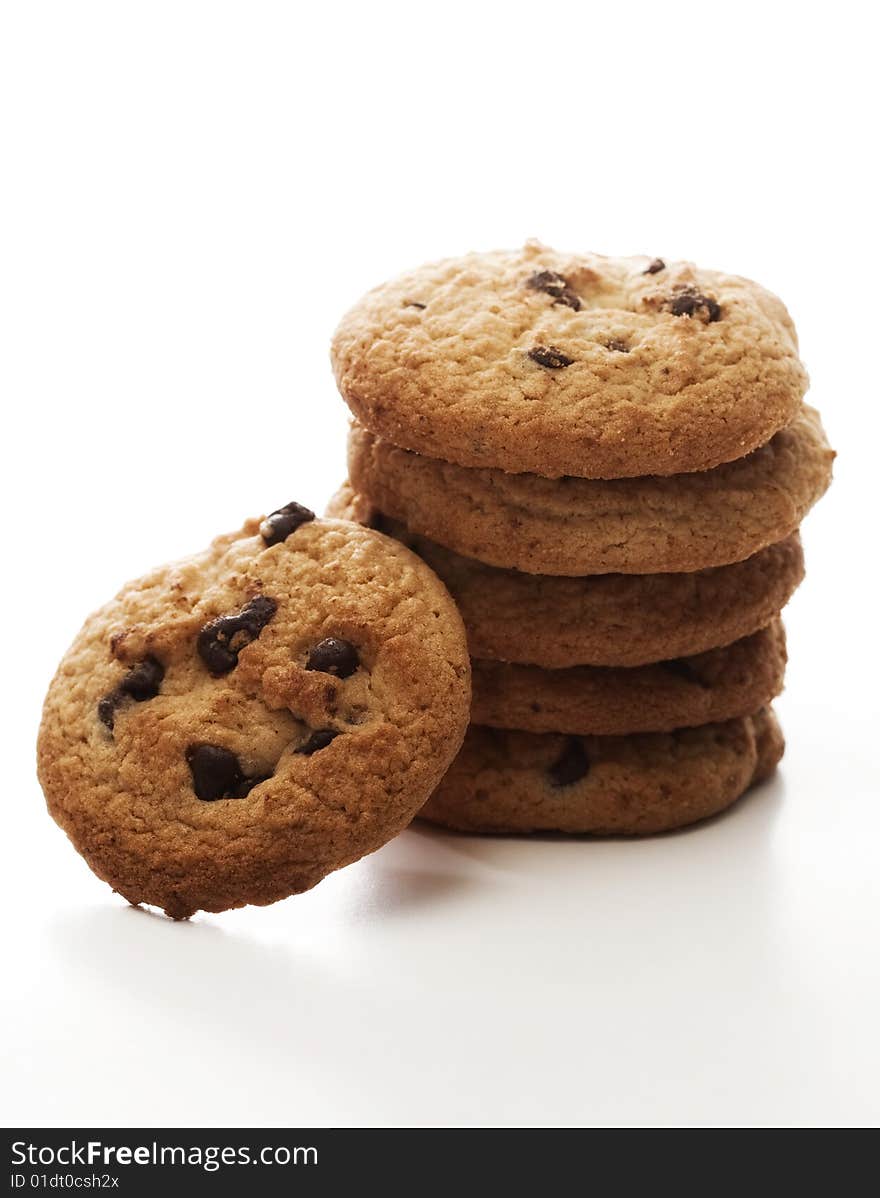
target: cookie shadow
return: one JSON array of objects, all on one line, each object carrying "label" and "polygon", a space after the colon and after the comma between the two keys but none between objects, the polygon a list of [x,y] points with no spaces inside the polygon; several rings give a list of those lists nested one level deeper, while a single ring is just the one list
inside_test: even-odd
[{"label": "cookie shadow", "polygon": [[[392,867],[376,864],[369,858],[362,862],[357,876],[347,879],[348,883],[337,899],[340,916],[355,923],[406,916],[426,908],[441,908],[450,903],[469,902],[481,888],[480,880],[468,875],[458,862],[453,862],[454,868],[432,868]],[[400,839],[400,849],[412,844],[411,829],[407,829]],[[434,849],[438,855],[445,849],[439,837]]]}]

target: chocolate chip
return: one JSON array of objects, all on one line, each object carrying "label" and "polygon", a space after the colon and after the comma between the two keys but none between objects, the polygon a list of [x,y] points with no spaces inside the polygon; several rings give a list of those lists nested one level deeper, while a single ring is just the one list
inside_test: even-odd
[{"label": "chocolate chip", "polygon": [[249,777],[244,774],[237,756],[225,747],[205,743],[191,745],[187,748],[185,756],[191,772],[196,797],[204,801],[245,797],[253,787],[266,780],[270,775],[253,776]]},{"label": "chocolate chip", "polygon": [[568,306],[578,312],[581,307],[581,300],[563,275],[547,270],[543,270],[535,273],[526,280],[526,286],[531,289],[544,292],[554,297],[554,302]]},{"label": "chocolate chip", "polygon": [[528,357],[543,367],[555,370],[570,366],[574,360],[555,347],[551,346],[537,346],[528,351]]},{"label": "chocolate chip", "polygon": [[268,780],[272,775],[268,773],[266,774],[244,777],[234,792],[230,797],[235,798],[244,798],[258,785]]},{"label": "chocolate chip", "polygon": [[237,613],[219,617],[202,628],[197,638],[197,651],[210,672],[216,677],[229,672],[237,665],[240,650],[256,639],[278,610],[275,599],[258,595]]},{"label": "chocolate chip", "polygon": [[98,718],[111,732],[114,727],[116,710],[128,697],[139,703],[153,698],[158,694],[165,672],[163,666],[155,657],[149,656],[129,670],[116,687],[99,701],[97,710]]},{"label": "chocolate chip", "polygon": [[283,507],[272,513],[262,521],[259,531],[267,546],[272,546],[283,541],[301,525],[315,519],[315,513],[295,502],[290,502]]},{"label": "chocolate chip", "polygon": [[404,303],[404,307],[409,307],[421,310],[425,309],[427,305],[423,303],[415,301],[407,301]]},{"label": "chocolate chip", "polygon": [[617,339],[613,339],[605,343],[605,347],[609,350],[622,353],[629,353],[630,349],[626,342]]},{"label": "chocolate chip", "polygon": [[666,265],[664,261],[659,258],[655,258],[642,273],[645,275],[653,275],[665,269]]},{"label": "chocolate chip", "polygon": [[582,741],[577,738],[570,738],[556,762],[548,770],[551,783],[554,787],[561,788],[574,784],[586,776],[589,771],[590,763]]},{"label": "chocolate chip", "polygon": [[667,311],[676,316],[699,317],[707,323],[718,321],[721,316],[721,309],[716,300],[701,293],[691,286],[687,286],[679,289],[664,305]]},{"label": "chocolate chip", "polygon": [[331,729],[315,730],[306,741],[296,752],[303,755],[311,756],[316,752],[326,747],[339,735],[338,731]]},{"label": "chocolate chip", "polygon": [[159,692],[160,685],[164,677],[164,668],[158,660],[150,656],[130,670],[123,678],[117,688],[121,695],[129,696],[139,703],[154,698]]},{"label": "chocolate chip", "polygon": [[340,678],[347,678],[356,671],[360,663],[358,651],[349,641],[331,636],[319,642],[311,650],[308,656],[306,669],[328,673]]},{"label": "chocolate chip", "polygon": [[112,692],[100,699],[97,708],[98,719],[111,731],[113,730],[118,696],[118,692]]}]

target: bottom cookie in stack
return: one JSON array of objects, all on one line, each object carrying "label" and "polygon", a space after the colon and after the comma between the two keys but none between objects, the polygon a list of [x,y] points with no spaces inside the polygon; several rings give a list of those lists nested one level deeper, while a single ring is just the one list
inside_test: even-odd
[{"label": "bottom cookie in stack", "polygon": [[752,785],[771,775],[784,751],[784,739],[772,710],[766,706],[756,714],[672,732],[606,736],[570,736],[548,733],[540,734],[471,725],[462,749],[437,790],[420,811],[419,818],[459,831],[487,833],[561,832],[570,834],[641,835],[668,831],[712,816],[726,809]]}]

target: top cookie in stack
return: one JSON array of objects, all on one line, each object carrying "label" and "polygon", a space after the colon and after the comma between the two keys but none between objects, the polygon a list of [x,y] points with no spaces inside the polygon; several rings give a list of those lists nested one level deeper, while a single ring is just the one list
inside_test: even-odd
[{"label": "top cookie in stack", "polygon": [[475,254],[426,266],[371,291],[343,320],[334,338],[333,359],[340,391],[363,426],[400,447],[466,467],[484,467],[556,477],[611,479],[702,471],[739,458],[768,441],[797,414],[808,380],[798,357],[795,329],[780,300],[749,280],[657,259],[565,255],[530,241],[521,252]]},{"label": "top cookie in stack", "polygon": [[352,484],[384,512],[450,549],[494,566],[545,575],[687,572],[738,562],[790,535],[829,483],[831,458],[817,414],[802,404],[808,378],[798,356],[794,325],[780,300],[749,280],[658,259],[563,255],[531,241],[518,253],[474,254],[424,267],[373,290],[344,318],[334,338],[332,356],[340,390],[357,418],[351,434],[349,461]]}]

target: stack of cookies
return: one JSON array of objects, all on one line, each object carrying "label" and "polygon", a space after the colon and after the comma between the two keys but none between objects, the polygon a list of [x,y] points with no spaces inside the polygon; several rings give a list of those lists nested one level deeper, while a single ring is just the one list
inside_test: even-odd
[{"label": "stack of cookies", "polygon": [[521,252],[478,254],[429,265],[371,291],[344,319],[333,340],[333,361],[340,390],[356,417],[349,443],[349,482],[331,503],[331,513],[374,526],[412,547],[445,582],[465,619],[473,670],[472,723],[461,752],[420,815],[434,822],[469,831],[656,833],[718,813],[774,769],[783,752],[782,734],[769,704],[782,688],[787,653],[780,612],[804,576],[798,525],[830,483],[832,458],[817,412],[802,403],[807,383],[792,322],[781,300],[746,279],[657,259],[568,255],[529,242]]}]

